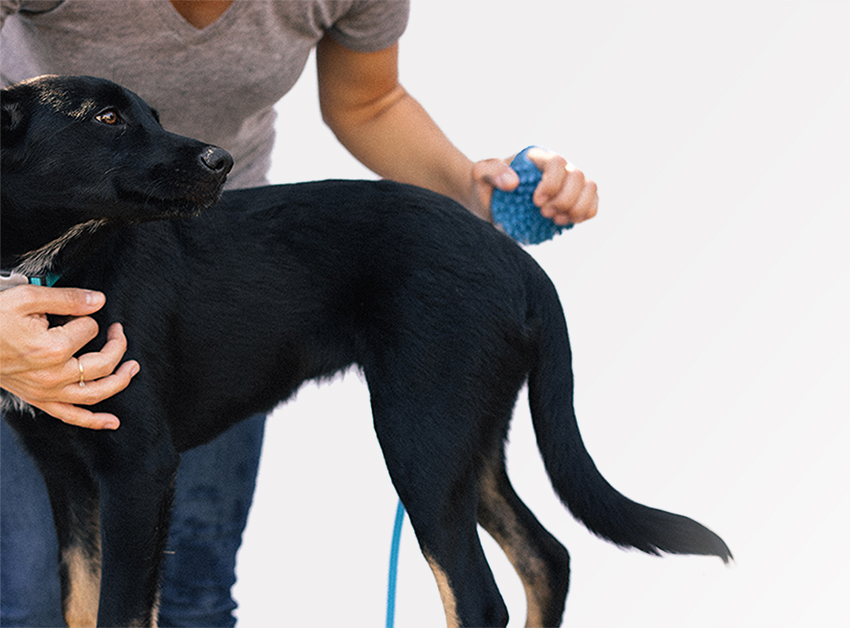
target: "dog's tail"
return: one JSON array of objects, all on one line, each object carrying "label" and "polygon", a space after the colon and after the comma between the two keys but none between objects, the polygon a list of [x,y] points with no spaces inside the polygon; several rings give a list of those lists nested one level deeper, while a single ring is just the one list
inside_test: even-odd
[{"label": "dog's tail", "polygon": [[601,475],[582,442],[573,407],[573,380],[570,348],[564,316],[554,286],[544,273],[535,268],[535,274],[528,283],[532,312],[542,326],[540,337],[538,358],[529,375],[529,398],[533,423],[540,452],[554,489],[575,517],[593,533],[622,547],[633,547],[651,554],[661,553],[715,555],[727,563],[732,557],[730,550],[720,537],[702,525],[688,518],[645,506],[628,499],[611,486]]}]

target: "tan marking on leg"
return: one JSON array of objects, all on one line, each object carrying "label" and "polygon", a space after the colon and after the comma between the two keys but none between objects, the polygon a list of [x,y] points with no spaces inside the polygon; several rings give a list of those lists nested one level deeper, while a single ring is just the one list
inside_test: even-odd
[{"label": "tan marking on leg", "polygon": [[457,613],[457,606],[456,597],[452,589],[449,579],[442,569],[430,555],[423,553],[435,577],[440,594],[446,616],[447,628],[459,628],[461,625]]},{"label": "tan marking on leg", "polygon": [[70,628],[90,628],[97,625],[97,617],[99,600],[101,573],[99,557],[96,559],[88,554],[81,544],[75,544],[62,551],[62,559],[68,573],[68,591],[67,596],[63,603],[65,620]]},{"label": "tan marking on leg", "polygon": [[158,613],[159,613],[161,590],[157,588],[154,599],[153,605],[148,616],[142,616],[129,621],[128,628],[158,628]]},{"label": "tan marking on leg", "polygon": [[158,628],[158,617],[160,601],[160,592],[158,589],[155,596],[154,604],[149,617],[144,617],[132,620],[128,625],[128,628]]},{"label": "tan marking on leg", "polygon": [[151,616],[150,623],[151,628],[158,628],[158,616],[161,598],[161,591],[158,587],[156,594]]},{"label": "tan marking on leg", "polygon": [[65,597],[63,601],[63,615],[69,628],[89,628],[97,625],[97,618],[99,603],[101,579],[101,544],[99,514],[99,509],[96,504],[88,513],[88,522],[79,522],[73,526],[76,541],[61,551],[62,562],[67,574],[65,585]]},{"label": "tan marking on leg", "polygon": [[551,586],[548,580],[545,562],[536,555],[536,551],[526,538],[524,529],[515,517],[513,511],[498,490],[495,475],[485,468],[479,481],[479,497],[493,515],[498,517],[501,530],[487,530],[504,552],[520,578],[527,598],[527,614],[526,627],[542,626],[544,622],[544,610],[550,603]]},{"label": "tan marking on leg", "polygon": [[141,618],[132,620],[128,625],[128,628],[157,628],[157,617],[155,613],[153,613],[150,619]]}]

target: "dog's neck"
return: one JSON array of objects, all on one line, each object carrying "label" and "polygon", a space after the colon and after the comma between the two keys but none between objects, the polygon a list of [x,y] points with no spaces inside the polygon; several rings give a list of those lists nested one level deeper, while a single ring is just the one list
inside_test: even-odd
[{"label": "dog's neck", "polygon": [[3,227],[4,234],[2,256],[2,270],[29,277],[51,275],[61,275],[68,270],[82,263],[105,239],[113,231],[115,227],[104,219],[94,219],[83,223],[71,226],[63,230],[59,230],[58,235],[50,234],[46,237],[54,237],[44,244],[37,243],[28,245],[29,250],[22,251],[14,244],[21,244],[17,240],[14,227],[5,220]]},{"label": "dog's neck", "polygon": [[19,263],[15,266],[15,271],[25,275],[44,275],[51,272],[59,274],[92,249],[92,245],[101,240],[101,234],[97,233],[106,225],[106,220],[92,220],[74,226],[57,238],[35,250],[27,253],[22,256]]}]

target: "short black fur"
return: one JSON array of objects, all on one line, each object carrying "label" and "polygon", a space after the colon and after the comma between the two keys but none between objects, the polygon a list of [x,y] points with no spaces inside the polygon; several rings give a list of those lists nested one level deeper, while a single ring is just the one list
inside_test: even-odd
[{"label": "short black fur", "polygon": [[[555,625],[561,622],[569,579],[569,556],[514,493],[504,468],[504,443],[518,390],[528,380],[532,415],[543,459],[556,491],[575,516],[601,537],[646,551],[732,556],[721,539],[695,521],[630,502],[603,480],[583,446],[573,414],[571,358],[565,322],[554,287],[536,263],[511,240],[448,199],[422,189],[388,182],[329,181],[228,192],[214,205],[231,162],[225,151],[165,132],[142,99],[108,81],[77,77],[46,77],[2,91],[2,268],[62,272],[60,284],[102,290],[109,300],[96,317],[103,331],[113,320],[123,323],[129,342],[127,356],[143,366],[129,388],[98,406],[122,418],[121,429],[107,433],[74,428],[7,402],[5,415],[41,466],[49,485],[62,549],[84,538],[86,548],[101,546],[102,587],[96,615],[99,626],[154,624],[158,574],[179,453],[214,438],[234,421],[274,407],[310,379],[328,377],[355,364],[369,385],[375,427],[393,483],[408,511],[420,545],[438,579],[449,625],[505,625],[507,613],[475,531],[479,521],[505,550],[527,588],[529,625]],[[100,508],[100,536],[80,530],[79,520],[96,520]],[[66,598],[73,598],[73,576],[64,568]]]}]

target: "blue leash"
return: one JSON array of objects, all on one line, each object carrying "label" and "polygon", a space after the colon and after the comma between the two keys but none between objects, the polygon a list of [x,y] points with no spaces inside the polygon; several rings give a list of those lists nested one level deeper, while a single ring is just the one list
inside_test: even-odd
[{"label": "blue leash", "polygon": [[396,513],[391,546],[388,581],[386,628],[394,628],[395,601],[397,578],[399,553],[401,534],[405,511],[404,507],[400,499],[399,500]]},{"label": "blue leash", "polygon": [[[543,175],[536,167],[526,156],[530,146],[517,155],[510,165],[520,176],[520,186],[511,193],[494,190],[491,203],[494,220],[510,236],[522,244],[536,244],[552,238],[564,230],[571,228],[572,224],[563,226],[555,224],[552,220],[543,217],[532,201],[532,195]],[[395,601],[398,567],[398,558],[402,526],[404,520],[405,508],[399,499],[396,515],[391,547],[388,582],[386,628],[394,628]]]}]

